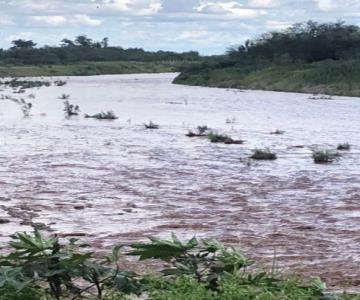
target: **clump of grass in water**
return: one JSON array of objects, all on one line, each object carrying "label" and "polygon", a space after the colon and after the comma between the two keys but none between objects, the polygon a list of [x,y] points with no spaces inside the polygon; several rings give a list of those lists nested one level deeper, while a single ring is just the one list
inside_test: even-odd
[{"label": "clump of grass in water", "polygon": [[154,123],[151,121],[147,124],[144,124],[145,128],[148,129],[159,129],[159,125]]},{"label": "clump of grass in water", "polygon": [[66,81],[58,80],[59,81],[55,81],[54,84],[57,86],[63,86],[67,84],[67,82]]},{"label": "clump of grass in water", "polygon": [[191,137],[203,137],[207,135],[206,133],[209,129],[208,126],[204,125],[202,126],[198,126],[197,128],[197,132],[194,132],[190,130],[189,131],[186,135],[186,136]]},{"label": "clump of grass in water", "polygon": [[331,150],[313,150],[312,155],[314,162],[319,164],[324,163],[331,163],[338,159],[340,155],[338,153]]},{"label": "clump of grass in water", "polygon": [[285,134],[285,131],[277,129],[274,131],[270,132],[270,134],[275,135],[280,135]]},{"label": "clump of grass in water", "polygon": [[271,150],[267,148],[263,149],[257,149],[253,150],[253,154],[249,157],[252,159],[257,160],[276,160],[277,158],[277,157],[276,153],[271,152]]},{"label": "clump of grass in water", "polygon": [[337,150],[341,151],[345,151],[343,150],[347,151],[351,149],[351,145],[348,143],[342,143],[344,144],[340,144],[337,146]]},{"label": "clump of grass in water", "polygon": [[63,100],[68,100],[70,97],[70,95],[68,94],[63,94],[59,97],[57,98]]},{"label": "clump of grass in water", "polygon": [[70,104],[69,101],[64,101],[64,105],[65,105],[64,109],[65,115],[69,117],[74,116],[79,114],[80,110],[79,106],[77,105]]},{"label": "clump of grass in water", "polygon": [[85,114],[85,118],[93,118],[99,120],[114,120],[119,118],[114,114],[114,112],[113,111],[109,111],[107,112],[103,112],[93,115],[91,115]]},{"label": "clump of grass in water", "polygon": [[207,136],[211,143],[216,143],[233,144],[241,144],[245,141],[239,140],[235,140],[230,137],[226,135],[216,133],[212,132],[210,132]]}]

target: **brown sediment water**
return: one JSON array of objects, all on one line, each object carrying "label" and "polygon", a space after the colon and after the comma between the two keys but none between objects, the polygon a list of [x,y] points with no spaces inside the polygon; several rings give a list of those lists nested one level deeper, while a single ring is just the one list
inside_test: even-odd
[{"label": "brown sediment water", "polygon": [[[332,287],[355,287],[360,285],[360,98],[337,97],[332,100],[309,100],[306,94],[253,91],[244,91],[171,85],[174,74],[151,74],[147,75],[125,75],[63,78],[69,83],[61,87],[54,86],[27,90],[25,94],[13,96],[26,98],[30,94],[35,94],[36,99],[29,99],[34,105],[31,118],[23,118],[19,107],[11,101],[0,100],[0,218],[11,221],[0,225],[0,243],[4,246],[13,232],[31,230],[31,224],[42,223],[47,231],[65,236],[77,236],[102,250],[116,244],[144,240],[149,234],[166,238],[173,232],[183,239],[195,235],[215,238],[240,248],[254,258],[270,263],[276,251],[277,266],[294,268],[306,274],[319,275]],[[82,116],[65,119],[63,111],[63,101],[57,98],[63,93],[71,95],[69,101],[80,106],[82,113],[94,114],[103,111],[113,110],[120,119],[111,122],[86,119]],[[198,125],[207,125],[217,131],[245,141],[242,145],[211,144],[206,138],[189,138],[184,135]],[[337,162],[323,165],[314,164],[311,157],[311,148],[335,148],[341,142],[348,142],[353,146]],[[279,160],[266,162],[247,161],[252,149],[268,147],[277,153]],[[160,130],[146,130],[143,125],[151,120],[160,125]],[[285,135],[270,135],[276,129],[285,130]],[[11,91],[5,89],[1,93],[12,96]]]}]

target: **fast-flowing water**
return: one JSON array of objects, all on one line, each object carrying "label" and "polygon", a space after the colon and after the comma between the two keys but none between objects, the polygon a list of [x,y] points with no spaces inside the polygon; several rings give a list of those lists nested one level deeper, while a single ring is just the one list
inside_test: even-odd
[{"label": "fast-flowing water", "polygon": [[[195,234],[201,237],[213,237],[243,249],[252,257],[271,260],[276,252],[277,265],[295,267],[305,273],[322,276],[329,284],[356,286],[360,280],[360,99],[336,97],[332,100],[311,100],[304,94],[231,90],[171,85],[174,74],[136,75],[77,77],[66,78],[67,85],[25,90],[25,94],[12,94],[7,88],[0,93],[24,98],[34,103],[30,118],[23,118],[19,105],[7,100],[0,100],[0,218],[11,222],[0,226],[0,241],[5,245],[9,235],[19,230],[31,230],[30,224],[41,223],[50,232],[56,232],[64,236],[79,236],[101,250],[114,244],[142,240],[151,234],[167,238],[172,231],[184,238]],[[206,138],[189,138],[184,135],[197,125],[207,125],[217,131],[247,141],[242,145],[211,144]],[[102,111],[113,110],[120,119],[113,121],[101,121],[80,117],[64,118],[62,94],[71,94],[69,101],[80,106],[82,113],[94,114]],[[342,142],[349,142],[353,147],[333,164],[321,165],[312,163],[311,148],[334,148]],[[268,147],[277,153],[279,160],[259,162],[247,160],[252,149]],[[146,130],[142,124],[150,121],[160,124],[160,130]],[[285,130],[284,135],[270,135],[274,129]],[[26,98],[33,93],[36,99]]]}]

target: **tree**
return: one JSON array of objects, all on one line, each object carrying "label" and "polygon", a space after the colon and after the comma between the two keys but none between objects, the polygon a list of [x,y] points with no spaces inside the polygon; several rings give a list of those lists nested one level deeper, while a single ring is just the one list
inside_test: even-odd
[{"label": "tree", "polygon": [[37,45],[32,40],[28,40],[18,39],[11,42],[14,46],[13,45],[12,49],[18,49],[22,50],[24,49],[29,50],[27,49],[32,49]]},{"label": "tree", "polygon": [[80,35],[75,38],[75,44],[79,46],[89,48],[93,46],[93,44],[92,39],[89,38],[85,35]]},{"label": "tree", "polygon": [[107,48],[109,45],[109,38],[108,37],[104,37],[101,43],[101,44],[103,48]]}]

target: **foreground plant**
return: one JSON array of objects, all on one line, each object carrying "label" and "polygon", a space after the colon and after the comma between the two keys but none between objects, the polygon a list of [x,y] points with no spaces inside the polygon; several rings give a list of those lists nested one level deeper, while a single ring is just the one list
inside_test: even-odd
[{"label": "foreground plant", "polygon": [[313,150],[312,155],[313,159],[315,163],[331,163],[338,159],[340,155],[336,152],[331,150]]},{"label": "foreground plant", "polygon": [[[164,266],[159,275],[139,275],[121,270],[118,263],[122,246],[115,247],[110,255],[97,260],[91,252],[86,251],[88,245],[79,244],[74,238],[62,243],[56,236],[46,237],[36,230],[33,234],[17,233],[10,244],[10,254],[0,257],[0,300],[93,300],[97,299],[114,300],[142,299],[147,300],[253,300],[257,299],[264,300],[323,300],[326,286],[318,279],[312,279],[305,282],[297,278],[287,277],[277,277],[274,273],[258,271],[253,267],[253,261],[249,259],[241,252],[232,247],[227,247],[215,240],[208,240],[193,238],[182,243],[174,234],[170,240],[163,240],[152,237],[149,242],[132,244],[126,254],[138,257],[142,260],[152,259],[158,261],[160,266]],[[343,299],[330,297],[329,299]]]},{"label": "foreground plant", "polygon": [[[77,244],[77,239],[71,239],[67,244],[61,244],[57,236],[46,238],[37,230],[33,234],[21,233],[17,233],[10,244],[11,251],[8,255],[0,257],[0,300],[1,298],[1,289],[5,287],[20,292],[30,288],[48,295],[56,299],[76,299],[94,290],[96,290],[97,298],[101,299],[107,286],[111,286],[112,289],[119,290],[123,292],[133,292],[138,288],[133,274],[129,272],[121,272],[117,263],[120,251],[120,247],[115,247],[112,254],[100,261],[95,260],[92,253],[79,250],[87,245]],[[78,284],[82,281],[82,285]]]},{"label": "foreground plant", "polygon": [[109,111],[107,112],[103,112],[93,115],[91,115],[85,114],[85,118],[93,118],[99,120],[113,120],[118,119],[118,118],[113,111]]},{"label": "foreground plant", "polygon": [[249,157],[252,159],[257,160],[276,160],[277,158],[277,157],[276,153],[274,153],[268,148],[264,148],[266,149],[257,149],[253,150],[253,154]]},{"label": "foreground plant", "polygon": [[242,144],[245,142],[241,140],[235,140],[230,137],[226,135],[216,133],[212,132],[210,132],[207,136],[211,143],[216,143],[233,144]]}]

